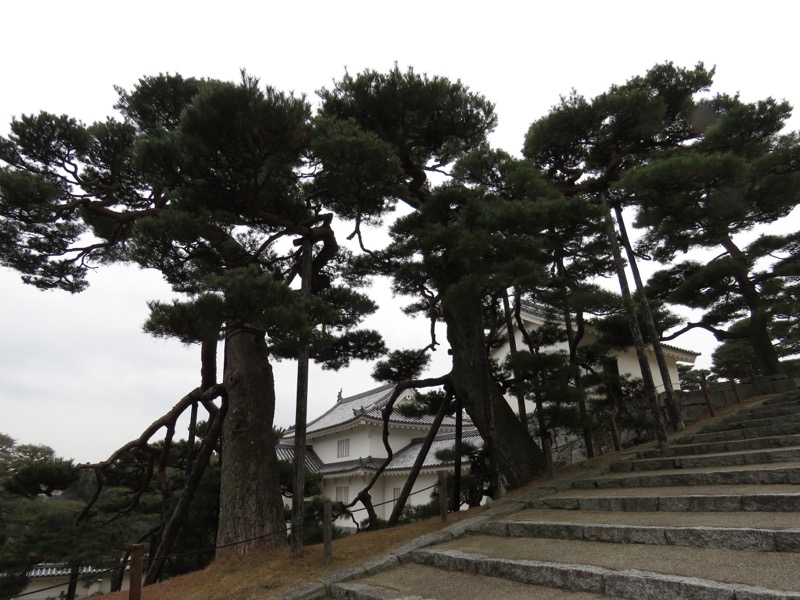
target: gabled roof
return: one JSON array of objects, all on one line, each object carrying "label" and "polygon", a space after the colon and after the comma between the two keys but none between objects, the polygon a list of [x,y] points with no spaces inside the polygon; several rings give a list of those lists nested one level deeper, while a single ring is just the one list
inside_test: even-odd
[{"label": "gabled roof", "polygon": [[[307,435],[313,434],[343,426],[363,418],[382,422],[382,411],[391,396],[394,389],[394,384],[389,384],[346,398],[339,398],[334,406],[318,418],[308,423],[307,428]],[[394,409],[389,420],[393,424],[426,427],[433,423],[434,417],[426,415],[419,417],[406,417]],[[443,427],[455,427],[455,420],[451,417],[446,417],[442,424]],[[291,429],[284,438],[291,434]]]}]

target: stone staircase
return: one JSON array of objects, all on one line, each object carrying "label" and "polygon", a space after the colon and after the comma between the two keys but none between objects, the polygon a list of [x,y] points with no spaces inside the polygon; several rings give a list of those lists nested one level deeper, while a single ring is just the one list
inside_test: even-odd
[{"label": "stone staircase", "polygon": [[596,599],[613,597],[637,599],[745,600],[800,599],[800,392],[791,392],[756,401],[731,415],[711,421],[703,429],[674,437],[669,448],[627,452],[582,475],[498,504],[483,515],[422,538],[392,554],[296,592],[292,598],[332,597],[365,600],[464,600],[474,598]]}]

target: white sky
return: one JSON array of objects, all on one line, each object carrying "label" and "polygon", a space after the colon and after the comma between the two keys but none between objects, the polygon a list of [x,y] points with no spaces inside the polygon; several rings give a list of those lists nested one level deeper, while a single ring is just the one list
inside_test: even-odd
[{"label": "white sky", "polygon": [[[111,114],[116,97],[114,84],[130,89],[139,77],[166,72],[236,81],[242,68],[278,89],[306,93],[313,102],[315,91],[350,71],[413,66],[417,71],[459,79],[495,103],[500,123],[492,144],[518,153],[527,127],[573,88],[590,97],[667,59],[687,68],[699,61],[718,67],[714,88],[753,100],[769,96],[798,102],[796,26],[800,5],[786,1],[612,1],[535,2],[417,1],[398,3],[342,1],[277,2],[146,0],[131,2],[41,0],[37,2],[5,2],[0,9],[0,133],[6,134],[11,116],[46,110],[92,122]],[[17,274],[0,267],[0,327],[4,335],[0,351],[0,430],[23,443],[46,443],[60,455],[82,462],[101,460],[159,416],[199,382],[199,351],[172,341],[155,340],[141,332],[147,300],[172,298],[157,274],[128,267],[97,271],[88,291],[74,297],[62,292],[42,292],[22,284]],[[372,366],[360,364],[338,373],[311,372],[309,417],[316,417],[330,406],[340,388],[347,397],[376,385],[369,376]],[[384,289],[382,310],[369,324],[383,330],[390,347],[417,347],[427,342],[427,322],[405,320]],[[277,425],[288,426],[294,421],[295,364],[276,364]],[[708,366],[714,339],[703,334],[680,337],[674,344],[703,352],[700,365]],[[438,375],[447,367],[445,350],[439,350]]]}]

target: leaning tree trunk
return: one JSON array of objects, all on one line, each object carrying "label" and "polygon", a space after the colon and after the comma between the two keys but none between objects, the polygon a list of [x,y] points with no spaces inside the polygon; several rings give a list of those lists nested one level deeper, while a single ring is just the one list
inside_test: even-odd
[{"label": "leaning tree trunk", "polygon": [[[517,353],[516,338],[516,333],[513,326],[511,311],[507,290],[503,292],[502,298],[507,337],[509,345],[509,350],[512,357]],[[528,428],[528,420],[526,411],[524,387],[518,369],[514,368],[513,373],[514,383],[513,387],[514,395],[517,399],[519,419]]]},{"label": "leaning tree trunk", "polygon": [[644,285],[638,267],[635,255],[632,248],[623,217],[622,211],[619,205],[615,205],[614,209],[620,233],[620,240],[626,252],[638,295],[640,305],[656,359],[663,384],[666,404],[671,423],[675,432],[684,430],[685,426],[678,401],[675,395],[668,367],[654,319]]},{"label": "leaning tree trunk", "polygon": [[150,564],[144,581],[144,585],[150,585],[159,581],[173,544],[186,522],[190,507],[205,470],[208,465],[221,433],[227,409],[227,402],[223,401],[219,410],[210,425],[188,477],[185,486],[171,515],[164,528],[160,543]]},{"label": "leaning tree trunk", "polygon": [[242,326],[234,326],[226,334],[224,383],[227,391],[228,409],[223,426],[223,459],[221,469],[219,521],[217,541],[218,550],[231,551],[240,557],[258,549],[276,548],[287,543],[275,448],[272,441],[272,430],[275,402],[274,382],[263,332]]},{"label": "leaning tree trunk", "polygon": [[[489,457],[497,467],[512,489],[524,485],[547,469],[544,455],[507,403],[500,389],[492,379],[485,351],[486,347],[481,305],[480,292],[464,291],[460,285],[458,291],[448,290],[443,299],[443,313],[453,357],[452,381],[457,396],[483,438],[495,454]],[[501,432],[498,436],[493,435],[495,431]]]},{"label": "leaning tree trunk", "polygon": [[[414,463],[393,509],[387,524],[388,528],[396,525],[407,502],[417,478],[423,466],[434,440],[447,413],[447,409],[450,403],[451,398],[448,396],[443,400],[418,453]],[[439,494],[444,493],[440,489]]]},{"label": "leaning tree trunk", "polygon": [[625,306],[644,385],[645,393],[649,400],[654,430],[659,447],[665,447],[667,443],[667,437],[661,413],[660,404],[647,357],[645,352],[643,338],[631,296],[619,243],[613,221],[605,194],[603,192],[601,199],[604,210],[604,222],[606,229],[606,234],[613,256],[623,302]]},{"label": "leaning tree trunk", "polygon": [[763,301],[755,284],[750,279],[747,272],[746,259],[740,248],[728,237],[721,242],[723,247],[737,266],[733,274],[741,295],[749,311],[748,337],[753,349],[754,360],[763,375],[779,375],[783,373],[783,369],[769,333],[768,326],[769,320],[763,305]]}]

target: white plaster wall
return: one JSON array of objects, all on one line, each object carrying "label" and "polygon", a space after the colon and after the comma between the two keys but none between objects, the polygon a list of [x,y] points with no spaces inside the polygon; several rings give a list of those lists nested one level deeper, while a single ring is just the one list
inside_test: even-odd
[{"label": "white plaster wall", "polygon": [[[634,348],[629,348],[622,352],[617,354],[617,361],[620,374],[630,374],[635,377],[641,377],[642,373],[635,350]],[[654,352],[648,347],[646,351],[649,367],[658,392],[663,392],[665,388]],[[677,363],[675,359],[667,355],[666,358],[672,389],[680,390],[680,383],[678,378]]]},{"label": "white plaster wall", "polygon": [[[394,454],[412,442],[410,440],[425,436],[426,430],[420,429],[402,429],[390,426],[389,431],[389,443]],[[368,429],[370,437],[370,451],[367,455],[378,458],[383,458],[387,456],[382,437],[382,426],[373,426]]]},{"label": "white plaster wall", "polygon": [[[308,441],[323,463],[327,464],[346,461],[369,455],[370,440],[365,426],[360,426],[342,431],[312,438]],[[338,440],[350,438],[349,456],[344,457],[338,457]]]},{"label": "white plaster wall", "polygon": [[[412,489],[412,495],[408,498],[407,506],[414,506],[423,504],[427,504],[430,500],[430,495],[433,490],[428,490],[416,493],[437,483],[438,477],[436,473],[429,473],[425,472],[418,476]],[[392,500],[394,488],[398,488],[402,489],[406,482],[406,475],[390,474],[382,476],[385,500]],[[389,502],[383,506],[383,518],[388,520],[394,507],[394,502]],[[380,511],[377,515],[381,516]]]},{"label": "white plaster wall", "polygon": [[[640,378],[642,374],[634,348],[630,348],[616,354],[620,374],[626,374]],[[665,389],[655,355],[651,348],[647,348],[647,355],[650,368],[657,390],[662,393]],[[676,358],[667,354],[666,359],[671,382],[673,389],[680,390]],[[502,346],[494,350],[492,355],[497,361],[502,361],[509,351],[509,346],[507,342]],[[505,398],[513,411],[518,414],[518,402],[512,393],[508,393]],[[581,345],[594,343],[597,337],[592,333],[587,331],[581,341]],[[515,337],[518,349],[523,350],[526,346],[521,333],[515,329]],[[568,346],[565,342],[552,346],[552,350],[560,350],[568,353]],[[526,411],[530,415],[535,408],[535,403],[526,400]],[[526,325],[532,329],[540,325],[542,321],[526,321]]]},{"label": "white plaster wall", "polygon": [[[365,487],[371,478],[371,474],[367,475],[356,475],[326,479],[323,483],[321,495],[333,501],[336,501],[336,487],[347,487],[350,501]],[[383,491],[383,487],[379,482],[369,491],[372,498],[373,505],[384,502]],[[355,518],[359,523],[368,518],[367,513],[361,502],[357,502],[351,509],[354,513]],[[355,527],[351,519],[346,516],[335,521],[335,525],[346,529],[354,529]],[[382,515],[378,510],[378,516]]]}]

